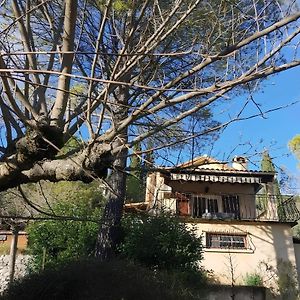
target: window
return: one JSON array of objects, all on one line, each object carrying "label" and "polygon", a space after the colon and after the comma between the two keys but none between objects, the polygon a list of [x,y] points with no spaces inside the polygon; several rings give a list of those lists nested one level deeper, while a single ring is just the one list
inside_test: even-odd
[{"label": "window", "polygon": [[217,198],[213,196],[209,196],[205,197],[201,195],[194,195],[192,196],[193,210],[193,217],[201,217],[205,214],[209,213],[211,214],[215,214],[219,212],[218,204],[218,200]]},{"label": "window", "polygon": [[235,195],[224,195],[223,197],[222,195],[223,208],[223,212],[225,213],[229,213],[233,214],[235,218],[240,218],[240,208],[239,197]]},{"label": "window", "polygon": [[215,248],[228,249],[226,248],[235,249],[246,249],[246,235],[235,235],[225,234],[207,233],[206,236],[206,244],[207,248]]},{"label": "window", "polygon": [[5,234],[0,234],[0,241],[6,241],[7,239],[7,235]]},{"label": "window", "polygon": [[177,205],[176,208],[177,213],[179,213],[179,215],[190,215],[190,206],[189,202],[191,197],[191,195],[187,193],[182,193],[176,192],[175,194],[176,200],[177,198],[176,205]]}]

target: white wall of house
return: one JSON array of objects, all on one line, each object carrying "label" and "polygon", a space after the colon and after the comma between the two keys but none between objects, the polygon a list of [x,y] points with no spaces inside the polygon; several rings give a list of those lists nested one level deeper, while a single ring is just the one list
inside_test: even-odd
[{"label": "white wall of house", "polygon": [[288,224],[265,222],[224,222],[214,223],[211,221],[208,223],[197,223],[196,226],[198,234],[203,236],[204,246],[206,242],[206,233],[228,234],[235,235],[246,235],[247,244],[246,249],[227,249],[205,248],[203,264],[204,268],[208,270],[214,270],[214,276],[222,283],[227,284],[231,284],[233,279],[235,284],[243,284],[248,273],[257,273],[261,275],[264,281],[265,286],[270,287],[276,287],[276,283],[278,272],[283,272],[285,267],[287,272],[293,272],[292,268],[296,268],[296,261],[294,247],[292,237],[291,228]]}]

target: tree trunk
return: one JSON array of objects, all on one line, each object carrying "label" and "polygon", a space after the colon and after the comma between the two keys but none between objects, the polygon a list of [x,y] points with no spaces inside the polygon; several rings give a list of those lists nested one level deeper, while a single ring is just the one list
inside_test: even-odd
[{"label": "tree trunk", "polygon": [[99,232],[97,240],[96,251],[96,257],[102,260],[106,260],[114,256],[115,251],[118,244],[120,240],[120,223],[122,215],[126,186],[126,175],[123,171],[126,165],[126,151],[122,152],[118,158],[115,161],[114,165],[115,169],[110,176],[109,181],[112,191],[108,191],[108,201],[106,205],[104,210],[103,217],[104,222],[101,223]]},{"label": "tree trunk", "polygon": [[[126,175],[125,170],[128,151],[126,148],[115,155],[112,172],[108,179],[108,182],[111,188],[107,193],[107,202],[104,210],[102,222],[101,223],[97,240],[95,256],[101,260],[107,260],[114,256],[115,251],[120,239],[121,230],[120,225],[125,197],[126,187]],[[128,112],[125,108],[128,102],[129,95],[127,86],[124,88],[120,88],[116,102],[116,106],[112,107],[114,112],[113,119],[114,124],[120,124],[127,116]],[[119,147],[126,144],[128,139],[127,134],[127,128],[118,134],[113,143],[113,148]]]}]

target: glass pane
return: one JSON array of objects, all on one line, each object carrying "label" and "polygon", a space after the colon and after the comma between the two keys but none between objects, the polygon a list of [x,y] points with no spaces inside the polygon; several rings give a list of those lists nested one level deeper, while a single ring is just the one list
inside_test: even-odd
[{"label": "glass pane", "polygon": [[216,248],[239,248],[237,249],[245,248],[245,240],[246,236],[234,235],[211,234],[207,234],[207,247]]}]

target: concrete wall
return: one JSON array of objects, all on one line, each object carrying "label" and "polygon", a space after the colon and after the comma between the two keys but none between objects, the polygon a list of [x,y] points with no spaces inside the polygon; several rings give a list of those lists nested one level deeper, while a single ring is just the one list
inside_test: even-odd
[{"label": "concrete wall", "polygon": [[[5,290],[8,285],[9,281],[9,255],[0,255],[0,294]],[[17,256],[15,271],[15,279],[22,277],[26,274],[26,267],[28,262],[30,258],[28,255],[21,255],[21,254]]]},{"label": "concrete wall", "polygon": [[[204,249],[204,256],[203,265],[205,269],[212,270],[216,279],[223,284],[231,284],[233,280],[235,284],[244,284],[247,274],[257,273],[264,279],[264,286],[276,289],[277,285],[276,283],[278,271],[281,270],[283,265],[296,267],[296,262],[291,230],[288,224],[260,222],[227,222],[223,221],[215,222],[210,221],[206,223],[199,223],[195,224],[198,235],[202,235],[205,244],[205,236],[206,232],[212,232],[222,234],[247,234],[247,249]],[[293,271],[288,269],[288,272]]]},{"label": "concrete wall", "polygon": [[215,286],[211,286],[207,289],[206,294],[203,298],[203,300],[221,300],[219,299],[226,300],[265,300],[266,298],[266,289],[262,287],[235,286],[234,287],[228,286],[221,286],[217,285]]}]

